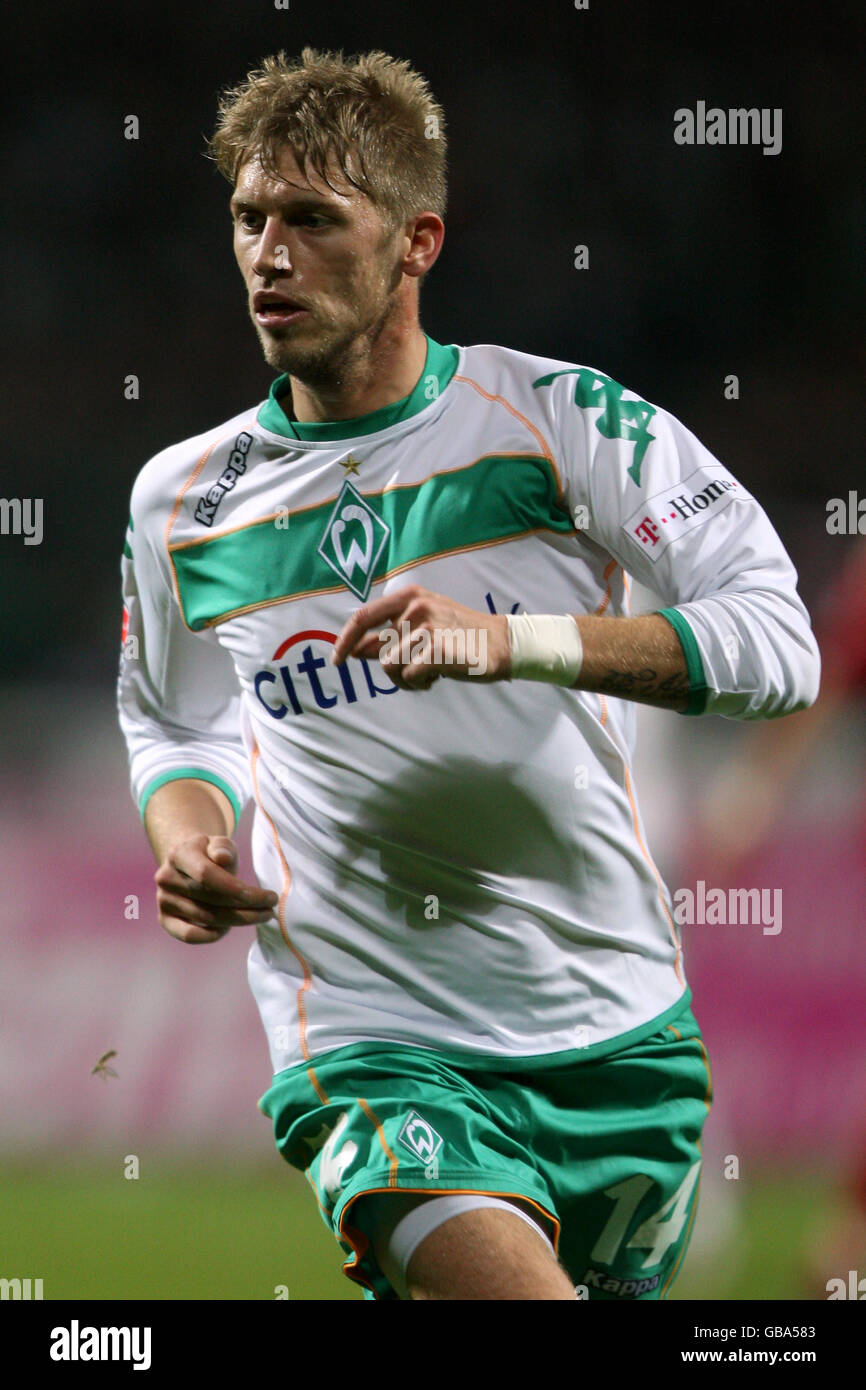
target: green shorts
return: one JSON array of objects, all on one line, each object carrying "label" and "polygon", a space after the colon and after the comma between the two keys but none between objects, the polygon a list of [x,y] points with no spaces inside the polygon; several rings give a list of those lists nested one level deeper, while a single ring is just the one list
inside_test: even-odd
[{"label": "green shorts", "polygon": [[277,1147],[287,1162],[304,1171],[316,1195],[321,1214],[347,1256],[344,1273],[363,1286],[369,1300],[398,1297],[379,1269],[364,1231],[353,1223],[353,1206],[361,1195],[397,1190],[424,1193],[474,1192],[527,1200],[549,1234],[560,1260],[584,1298],[615,1300],[663,1298],[682,1263],[696,1210],[701,1159],[700,1138],[712,1097],[708,1060],[687,992],[678,1004],[646,1025],[596,1048],[519,1058],[482,1057],[376,1042],[349,1045],[278,1074],[259,1105],[273,1121]]}]

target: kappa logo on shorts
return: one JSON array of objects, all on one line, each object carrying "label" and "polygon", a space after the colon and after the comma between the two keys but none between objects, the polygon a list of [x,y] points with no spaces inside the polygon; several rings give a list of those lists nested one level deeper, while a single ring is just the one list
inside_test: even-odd
[{"label": "kappa logo on shorts", "polygon": [[426,1164],[425,1175],[431,1177],[438,1177],[438,1153],[444,1142],[442,1137],[414,1110],[409,1116],[403,1126],[397,1140],[417,1158]]},{"label": "kappa logo on shorts", "polygon": [[638,1279],[617,1277],[601,1270],[589,1268],[584,1275],[582,1283],[589,1288],[595,1288],[622,1298],[636,1298],[657,1288],[661,1277],[658,1273],[650,1277]]}]

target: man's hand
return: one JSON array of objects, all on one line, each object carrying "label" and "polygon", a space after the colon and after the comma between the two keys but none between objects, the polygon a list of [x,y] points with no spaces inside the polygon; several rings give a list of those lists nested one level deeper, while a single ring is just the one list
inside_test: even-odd
[{"label": "man's hand", "polygon": [[154,876],[157,887],[157,902],[160,924],[172,937],[189,944],[204,944],[219,940],[234,926],[261,924],[272,917],[278,898],[276,893],[246,884],[234,875],[237,865],[237,848],[227,836],[199,834],[183,839],[168,854]]},{"label": "man's hand", "polygon": [[410,585],[360,607],[341,629],[330,660],[338,666],[348,657],[378,658],[386,675],[402,690],[427,690],[440,675],[459,680],[476,680],[487,683],[510,677],[510,653],[506,616],[482,613],[416,585]]}]

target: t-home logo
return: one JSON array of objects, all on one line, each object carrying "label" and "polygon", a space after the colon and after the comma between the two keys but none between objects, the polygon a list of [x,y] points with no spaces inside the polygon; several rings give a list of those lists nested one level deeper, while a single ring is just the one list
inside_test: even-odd
[{"label": "t-home logo", "polygon": [[671,543],[718,516],[735,499],[754,501],[750,493],[721,466],[709,465],[703,469],[697,470],[675,486],[656,493],[645,501],[623,524],[622,530],[636,548],[640,550],[655,564]]}]

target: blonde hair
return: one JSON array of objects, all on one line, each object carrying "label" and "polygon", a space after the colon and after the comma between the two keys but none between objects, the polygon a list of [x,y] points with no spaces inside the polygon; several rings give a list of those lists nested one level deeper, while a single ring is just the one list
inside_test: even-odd
[{"label": "blonde hair", "polygon": [[297,60],[289,60],[283,52],[264,59],[262,67],[249,73],[245,82],[222,93],[215,132],[208,149],[221,173],[234,185],[241,166],[255,156],[270,175],[279,177],[280,152],[288,146],[302,171],[311,168],[331,187],[326,168],[332,158],[349,184],[368,196],[389,226],[395,228],[424,210],[444,215],[447,200],[445,118],[425,79],[405,62],[378,50],[344,58],[342,52],[321,52],[306,46]]}]

